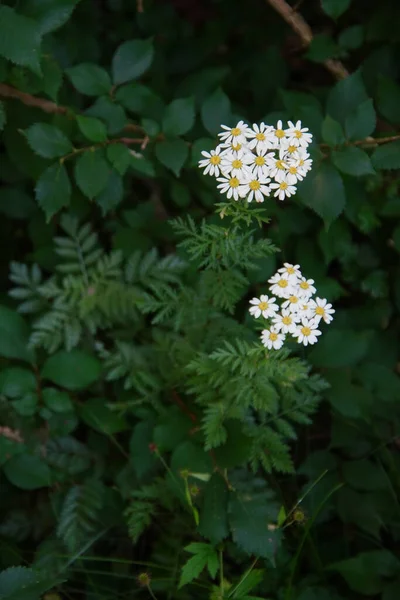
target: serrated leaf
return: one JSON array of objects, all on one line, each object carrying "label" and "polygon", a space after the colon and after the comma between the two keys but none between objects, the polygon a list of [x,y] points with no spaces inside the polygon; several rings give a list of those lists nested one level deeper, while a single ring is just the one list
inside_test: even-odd
[{"label": "serrated leaf", "polygon": [[77,159],[74,171],[76,183],[84,195],[91,199],[99,195],[106,187],[110,171],[109,166],[100,151],[92,151],[90,150],[85,152]]},{"label": "serrated leaf", "polygon": [[351,140],[363,139],[369,136],[374,132],[376,125],[376,114],[374,108],[372,99],[367,99],[354,109],[345,119],[345,129],[347,137]]},{"label": "serrated leaf", "polygon": [[113,80],[114,84],[118,85],[137,78],[147,71],[151,65],[154,53],[152,40],[130,40],[121,44],[114,55],[112,62],[112,66]]},{"label": "serrated leaf", "polygon": [[227,516],[228,491],[226,483],[219,474],[214,473],[211,478],[207,483],[203,491],[202,500],[202,505],[200,511],[200,521],[199,530],[200,534],[208,539],[215,545],[229,535]]},{"label": "serrated leaf", "polygon": [[121,202],[123,198],[123,194],[124,190],[123,181],[121,177],[116,171],[112,171],[108,179],[107,184],[105,188],[96,198],[96,202],[101,208],[103,216],[116,208]]},{"label": "serrated leaf", "polygon": [[50,577],[44,577],[44,574],[33,569],[20,566],[12,567],[0,572],[0,598],[3,600],[36,600],[41,597],[43,593],[55,586],[63,581],[62,579]]},{"label": "serrated leaf", "polygon": [[207,567],[212,578],[214,578],[218,570],[218,556],[215,550],[211,545],[202,543],[192,543],[184,549],[187,551],[194,554],[194,556],[188,560],[182,569],[179,587],[180,588],[197,578],[206,566]]},{"label": "serrated leaf", "polygon": [[332,155],[333,162],[338,169],[344,173],[355,176],[361,176],[373,174],[375,172],[372,166],[371,161],[367,153],[359,148],[352,146],[333,152]]},{"label": "serrated leaf", "polygon": [[41,34],[38,24],[32,19],[19,14],[11,8],[7,6],[0,6],[0,55],[16,64],[30,68],[33,72],[39,75],[41,74],[40,65],[40,56]]},{"label": "serrated leaf", "polygon": [[105,124],[97,118],[78,115],[76,119],[80,130],[85,137],[89,140],[95,142],[103,142],[107,140],[107,132]]},{"label": "serrated leaf", "polygon": [[82,63],[82,64],[72,67],[66,70],[67,75],[76,89],[82,93],[89,96],[100,96],[108,93],[111,87],[111,80],[109,74],[102,68],[95,64],[89,63]]},{"label": "serrated leaf", "polygon": [[124,108],[115,102],[108,96],[101,96],[96,101],[94,105],[89,108],[86,112],[87,115],[99,118],[106,122],[109,133],[113,135],[121,131],[127,123],[127,117]]},{"label": "serrated leaf", "polygon": [[333,87],[329,93],[327,101],[327,112],[337,121],[344,125],[346,118],[350,115],[364,102],[369,99],[364,85],[360,71],[357,71],[348,77],[340,81]]},{"label": "serrated leaf", "polygon": [[340,175],[334,167],[326,163],[322,163],[307,175],[307,178],[303,181],[299,187],[299,195],[303,203],[314,210],[324,221],[328,225],[337,218],[344,208],[346,202],[345,191],[342,179]]},{"label": "serrated leaf", "polygon": [[181,98],[173,101],[168,105],[165,111],[162,123],[162,131],[168,136],[177,136],[185,134],[193,127],[195,119],[195,111],[193,98]]},{"label": "serrated leaf", "polygon": [[398,125],[400,124],[400,116],[399,112],[400,100],[400,87],[398,83],[387,77],[380,76],[378,81],[377,92],[377,106],[379,111],[383,116],[386,119],[391,123]]},{"label": "serrated leaf", "polygon": [[231,104],[229,99],[222,89],[218,87],[203,103],[201,109],[201,116],[202,122],[207,131],[213,135],[219,132],[222,124],[226,125],[230,123],[232,118],[231,109]]},{"label": "serrated leaf", "polygon": [[331,146],[336,146],[342,144],[345,140],[344,133],[341,125],[336,121],[329,115],[326,116],[322,124],[322,137],[323,141]]},{"label": "serrated leaf", "polygon": [[69,205],[71,193],[71,184],[65,166],[58,163],[55,163],[44,171],[37,182],[35,189],[36,199],[39,205],[44,211],[46,215],[46,220],[49,221],[54,214],[63,207]]},{"label": "serrated leaf", "polygon": [[350,5],[351,0],[321,0],[322,8],[327,15],[334,19],[336,19],[342,15],[343,13],[347,11]]},{"label": "serrated leaf", "polygon": [[373,153],[371,159],[373,166],[377,169],[389,170],[394,169],[400,169],[400,141],[395,141],[389,143],[380,145]]},{"label": "serrated leaf", "polygon": [[69,395],[65,391],[59,390],[55,388],[44,388],[42,391],[42,397],[45,405],[52,411],[56,413],[63,413],[72,412],[74,407]]},{"label": "serrated leaf", "polygon": [[69,352],[65,351],[60,351],[48,358],[45,363],[42,370],[42,377],[51,381],[55,384],[70,390],[77,390],[84,389],[92,384],[99,378],[101,370],[101,364],[95,357],[81,350],[73,350]]},{"label": "serrated leaf", "polygon": [[80,0],[27,0],[23,5],[23,13],[32,18],[38,23],[39,29],[42,35],[56,30],[63,26],[70,18],[75,7]]},{"label": "serrated leaf", "polygon": [[116,144],[110,144],[107,148],[107,157],[110,162],[115,169],[121,174],[119,175],[124,175],[126,171],[131,163],[132,159],[129,149],[125,144],[118,143]]},{"label": "serrated leaf", "polygon": [[6,115],[4,103],[1,100],[0,103],[0,131],[2,131],[6,123]]},{"label": "serrated leaf", "polygon": [[164,104],[162,99],[152,90],[146,86],[136,82],[132,82],[117,89],[115,96],[116,101],[120,103],[128,110],[141,116],[150,117],[159,120],[164,110]]},{"label": "serrated leaf", "polygon": [[35,123],[24,132],[29,145],[33,151],[44,158],[56,158],[61,157],[71,152],[73,148],[70,141],[61,130],[54,126],[44,123]]},{"label": "serrated leaf", "polygon": [[159,161],[170,170],[178,177],[183,166],[188,156],[189,152],[187,144],[182,139],[176,139],[174,140],[169,140],[158,142],[155,147],[155,153]]},{"label": "serrated leaf", "polygon": [[43,77],[43,92],[53,100],[56,102],[58,97],[58,92],[61,86],[62,82],[63,75],[60,67],[56,61],[51,57],[46,56],[42,61],[41,65]]}]

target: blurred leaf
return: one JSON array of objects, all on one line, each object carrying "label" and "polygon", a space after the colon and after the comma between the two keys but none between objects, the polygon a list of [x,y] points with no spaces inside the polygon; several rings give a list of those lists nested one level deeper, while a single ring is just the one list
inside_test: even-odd
[{"label": "blurred leaf", "polygon": [[177,136],[185,134],[194,126],[195,116],[194,102],[193,98],[181,98],[173,101],[168,105],[165,111],[162,123],[162,129],[166,136]]},{"label": "blurred leaf", "polygon": [[374,174],[374,170],[372,167],[370,159],[366,152],[357,147],[350,146],[337,151],[333,151],[332,156],[333,162],[338,169],[344,173],[355,176],[360,176]]},{"label": "blurred leaf", "polygon": [[4,5],[0,7],[0,55],[18,65],[26,66],[40,76],[40,56],[41,34],[38,24],[32,19],[19,14],[9,7]]},{"label": "blurred leaf", "polygon": [[55,158],[64,156],[72,151],[72,145],[70,141],[57,127],[43,123],[35,123],[24,132],[30,147],[39,155],[45,158]]},{"label": "blurred leaf", "polygon": [[82,63],[66,70],[67,75],[76,89],[83,94],[90,96],[100,96],[108,93],[111,87],[111,81],[107,72],[102,68],[95,64],[89,63]]},{"label": "blurred leaf", "polygon": [[375,131],[376,123],[376,115],[372,100],[368,99],[360,104],[359,106],[346,117],[345,124],[346,136],[351,140],[361,140],[371,135]]},{"label": "blurred leaf", "polygon": [[400,168],[400,141],[395,141],[393,142],[385,143],[376,148],[373,153],[371,158],[372,164],[376,169],[391,170]]},{"label": "blurred leaf", "polygon": [[38,23],[40,31],[42,35],[56,30],[63,26],[70,18],[75,7],[80,0],[24,0],[22,3],[22,10],[24,14],[32,18]]},{"label": "blurred leaf", "polygon": [[240,600],[245,595],[260,583],[262,582],[264,577],[265,571],[262,569],[253,569],[252,571],[247,573],[242,579],[238,586],[233,593],[232,598]]},{"label": "blurred leaf", "polygon": [[326,60],[335,56],[338,52],[338,47],[332,37],[326,34],[323,33],[319,34],[315,34],[311,42],[305,55],[308,59],[318,63],[322,63]]},{"label": "blurred leaf", "polygon": [[348,27],[341,31],[338,38],[338,42],[339,46],[347,50],[353,50],[358,48],[362,45],[364,38],[364,30],[362,25],[353,25]]},{"label": "blurred leaf", "polygon": [[32,351],[28,350],[28,342],[29,330],[27,325],[23,318],[15,311],[7,307],[0,305],[0,356],[17,359],[30,362],[33,357]]},{"label": "blurred leaf", "polygon": [[6,113],[4,104],[1,100],[0,103],[0,131],[2,131],[6,123]]},{"label": "blurred leaf", "polygon": [[327,114],[322,125],[322,137],[323,141],[331,146],[336,146],[344,143],[345,139],[343,130],[341,125],[331,117]]},{"label": "blurred leaf", "polygon": [[309,355],[309,359],[316,367],[329,368],[338,368],[347,367],[355,364],[361,360],[367,352],[370,341],[370,337],[369,332],[355,332],[351,330],[334,330],[325,331],[318,343],[312,350]]},{"label": "blurred leaf", "polygon": [[127,41],[120,45],[113,57],[112,63],[113,83],[118,85],[139,77],[150,68],[153,58],[153,45],[151,40],[132,40]]},{"label": "blurred leaf", "polygon": [[116,144],[112,144],[107,147],[107,157],[110,162],[120,175],[124,175],[130,164],[132,160],[132,156],[129,149],[125,144],[118,143]]},{"label": "blurred leaf", "polygon": [[42,371],[42,377],[51,381],[55,384],[70,390],[79,390],[88,387],[99,379],[101,371],[101,364],[95,357],[81,350],[73,350],[69,352],[65,351],[60,351],[46,359]]},{"label": "blurred leaf", "polygon": [[119,415],[108,408],[106,398],[90,398],[83,403],[79,408],[79,416],[88,426],[104,434],[109,436],[124,430],[127,428],[127,424],[124,418]]},{"label": "blurred leaf", "polygon": [[95,142],[103,142],[107,140],[107,133],[106,128],[103,122],[93,117],[81,116],[77,116],[77,122],[80,130],[85,137],[89,140]]},{"label": "blurred leaf", "polygon": [[229,535],[227,515],[228,491],[227,484],[219,474],[214,473],[204,488],[202,496],[202,503],[200,511],[200,523],[198,529],[201,535],[208,539],[213,545],[217,544]]},{"label": "blurred leaf", "polygon": [[345,482],[355,489],[358,490],[372,491],[382,489],[387,489],[388,485],[388,480],[386,475],[381,466],[367,459],[363,459],[355,461],[347,461],[342,464],[342,472]]},{"label": "blurred leaf", "polygon": [[344,209],[346,201],[345,192],[342,179],[340,175],[334,167],[326,163],[322,163],[311,171],[299,187],[299,194],[303,203],[314,210],[324,221],[327,226],[334,221]]},{"label": "blurred leaf", "polygon": [[0,211],[12,219],[27,219],[35,212],[36,206],[31,197],[25,192],[19,188],[7,187],[3,187],[0,192]]},{"label": "blurred leaf", "polygon": [[103,216],[104,216],[117,207],[122,202],[124,191],[123,181],[120,175],[116,171],[112,171],[109,177],[105,188],[96,198],[96,203],[101,207]]},{"label": "blurred leaf", "polygon": [[39,205],[45,212],[47,223],[52,216],[62,208],[69,205],[71,193],[71,186],[67,171],[63,164],[55,163],[46,169],[38,179],[35,190],[36,198]]},{"label": "blurred leaf", "polygon": [[35,490],[43,487],[47,487],[51,485],[51,475],[49,467],[42,459],[37,456],[26,454],[20,454],[7,461],[3,467],[4,473],[10,482],[17,487],[24,490]]},{"label": "blurred leaf", "polygon": [[399,562],[393,554],[386,550],[373,550],[375,551],[363,552],[352,558],[335,563],[329,566],[328,569],[339,572],[353,591],[370,596],[374,596],[382,591],[385,585],[385,578],[395,575],[400,566]]},{"label": "blurred leaf", "polygon": [[56,413],[63,413],[72,412],[74,407],[69,395],[65,391],[59,390],[55,388],[44,388],[42,391],[42,397],[45,405],[51,410]]},{"label": "blurred leaf", "polygon": [[77,158],[74,171],[76,183],[84,195],[91,199],[99,195],[105,188],[109,177],[110,169],[101,152],[97,150],[87,150]]},{"label": "blurred leaf", "polygon": [[151,89],[139,83],[133,82],[116,89],[115,100],[122,104],[128,110],[139,115],[153,118],[160,122],[164,109],[164,104],[161,98]]},{"label": "blurred leaf", "polygon": [[212,578],[215,578],[219,565],[218,556],[216,550],[211,545],[202,543],[192,543],[184,549],[187,551],[195,555],[188,560],[182,569],[181,576],[179,584],[179,588],[189,583],[199,576],[203,569],[207,566],[209,572]]},{"label": "blurred leaf", "polygon": [[391,123],[398,125],[400,124],[400,116],[399,112],[400,100],[400,85],[391,79],[388,78],[381,75],[378,80],[377,93],[377,107],[379,111],[383,116],[386,119]]},{"label": "blurred leaf", "polygon": [[222,124],[227,125],[231,124],[232,117],[231,110],[231,104],[229,99],[222,89],[219,88],[209,96],[207,98],[203,103],[201,109],[201,116],[202,122],[207,131],[213,135],[217,134],[221,129]]},{"label": "blurred leaf", "polygon": [[335,84],[328,94],[327,105],[327,112],[344,126],[346,118],[350,115],[364,102],[369,99],[364,85],[360,71],[357,71],[348,77]]},{"label": "blurred leaf", "polygon": [[102,96],[97,98],[94,104],[90,108],[86,110],[86,115],[99,118],[106,122],[109,134],[115,134],[123,130],[127,122],[127,119],[125,111],[122,106],[113,101],[109,96]]},{"label": "blurred leaf", "polygon": [[351,0],[321,0],[321,4],[323,9],[326,14],[334,19],[336,19],[342,15],[343,13],[347,11],[350,5]]},{"label": "blurred leaf", "polygon": [[189,150],[187,145],[182,139],[172,139],[174,140],[169,140],[158,142],[155,147],[155,152],[156,156],[161,163],[170,170],[178,177],[189,155]]}]

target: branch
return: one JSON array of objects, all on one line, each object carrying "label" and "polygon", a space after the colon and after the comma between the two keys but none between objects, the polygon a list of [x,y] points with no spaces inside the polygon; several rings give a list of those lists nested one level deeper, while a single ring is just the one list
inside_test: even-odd
[{"label": "branch", "polygon": [[[369,137],[365,139],[353,141],[354,142],[350,141],[344,144],[344,146],[359,146],[368,148],[400,140],[400,133],[392,136],[379,138],[375,138]],[[328,144],[322,143],[318,145],[322,149],[328,149],[332,147]]]},{"label": "branch", "polygon": [[[305,47],[308,47],[312,41],[314,36],[311,28],[299,13],[290,7],[285,0],[266,0],[282,17],[297,34],[301,39]],[[326,69],[330,71],[338,80],[343,79],[349,76],[349,73],[345,67],[340,61],[332,59],[328,59],[323,62]]]}]

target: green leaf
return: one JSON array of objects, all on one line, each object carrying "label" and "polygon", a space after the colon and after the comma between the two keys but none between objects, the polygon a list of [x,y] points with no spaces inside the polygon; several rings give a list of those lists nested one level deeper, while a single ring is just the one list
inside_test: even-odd
[{"label": "green leaf", "polygon": [[158,459],[150,450],[149,446],[153,441],[153,423],[148,421],[147,422],[143,421],[136,424],[130,439],[129,443],[130,461],[136,475],[139,480],[148,477],[151,472],[156,468]]},{"label": "green leaf", "polygon": [[392,576],[399,572],[400,565],[398,559],[389,551],[383,549],[359,553],[356,557],[344,560],[331,565],[327,569],[339,572],[353,591],[370,596],[378,595],[383,589],[386,584],[385,578]]},{"label": "green leaf", "polygon": [[85,401],[79,408],[79,415],[84,422],[90,427],[106,435],[112,435],[126,429],[127,425],[125,419],[107,407],[107,398],[92,398]]},{"label": "green leaf", "polygon": [[0,211],[4,214],[13,219],[28,219],[36,209],[36,205],[31,196],[19,188],[9,187],[3,187],[1,190],[1,194]]},{"label": "green leaf", "polygon": [[398,125],[400,124],[400,116],[399,112],[400,100],[400,85],[395,82],[394,80],[380,75],[378,82],[377,91],[377,106],[379,111],[383,116],[386,119],[391,123]]},{"label": "green leaf", "polygon": [[37,600],[42,597],[43,593],[63,582],[62,580],[51,577],[46,577],[41,573],[32,569],[20,566],[12,567],[0,572],[0,598],[3,600]]},{"label": "green leaf", "polygon": [[165,111],[162,123],[162,129],[166,136],[178,136],[186,133],[194,126],[195,117],[194,98],[181,98],[173,101],[168,105]]},{"label": "green leaf", "polygon": [[333,162],[338,169],[344,173],[355,176],[360,176],[374,174],[374,170],[371,164],[371,161],[367,153],[359,148],[352,146],[336,151],[333,151],[332,156]]},{"label": "green leaf", "polygon": [[307,206],[313,209],[324,221],[327,226],[334,221],[344,209],[346,201],[344,185],[341,176],[333,166],[324,162],[310,172],[299,187],[299,194],[302,202]]},{"label": "green leaf", "polygon": [[116,144],[111,144],[108,146],[106,151],[108,159],[114,168],[120,175],[124,175],[126,171],[131,164],[132,156],[129,149],[125,144],[118,143]]},{"label": "green leaf", "polygon": [[254,569],[250,572],[247,572],[243,577],[240,583],[236,588],[232,598],[237,599],[241,598],[249,592],[255,587],[263,581],[265,571],[262,569]]},{"label": "green leaf", "polygon": [[109,74],[102,68],[95,64],[89,63],[82,63],[82,64],[72,67],[66,70],[67,75],[76,89],[83,94],[90,96],[100,96],[108,93],[111,88],[111,80]]},{"label": "green leaf", "polygon": [[61,157],[71,152],[73,148],[69,139],[65,136],[61,130],[54,126],[44,123],[35,123],[24,132],[27,139],[28,143],[32,150],[42,157],[51,159]]},{"label": "green leaf", "polygon": [[364,29],[362,25],[354,25],[349,27],[348,27],[341,31],[338,38],[338,43],[340,47],[346,50],[353,50],[358,48],[362,45],[364,38]]},{"label": "green leaf", "polygon": [[376,125],[376,114],[374,108],[372,99],[367,99],[354,109],[345,119],[345,126],[346,136],[351,140],[363,139],[369,136],[374,132]]},{"label": "green leaf", "polygon": [[350,5],[351,0],[321,0],[322,8],[327,15],[334,19],[336,19],[342,15],[343,13],[347,11]]},{"label": "green leaf", "polygon": [[1,100],[0,102],[0,131],[2,131],[7,121],[7,117],[6,115],[4,103]]},{"label": "green leaf", "polygon": [[125,42],[119,46],[112,60],[112,67],[113,81],[116,86],[126,82],[137,78],[147,71],[151,65],[154,53],[152,40],[132,40]]},{"label": "green leaf", "polygon": [[36,200],[45,213],[47,222],[51,219],[51,217],[63,207],[69,205],[71,193],[71,186],[67,171],[63,164],[55,163],[44,171],[38,180],[35,189]]},{"label": "green leaf", "polygon": [[185,550],[195,555],[188,560],[182,569],[179,587],[180,588],[197,578],[206,566],[208,569],[212,578],[214,578],[218,570],[218,556],[216,550],[211,545],[202,543],[193,543],[185,548]]},{"label": "green leaf", "polygon": [[149,88],[139,83],[132,82],[117,89],[115,96],[116,101],[120,102],[126,109],[141,116],[154,118],[155,120],[159,120],[164,110],[164,104],[161,98]]},{"label": "green leaf", "polygon": [[99,118],[106,122],[109,133],[113,135],[121,131],[125,126],[127,122],[127,117],[124,108],[115,102],[108,96],[100,96],[95,102],[86,112],[87,115]]},{"label": "green leaf", "polygon": [[322,125],[322,137],[323,141],[331,146],[336,146],[344,143],[345,139],[343,130],[341,125],[336,121],[329,115],[326,115]]},{"label": "green leaf", "polygon": [[107,140],[107,132],[105,124],[97,118],[85,116],[77,116],[77,122],[80,130],[85,137],[89,140],[95,142],[103,142]]},{"label": "green leaf", "polygon": [[69,395],[64,391],[53,388],[44,388],[42,391],[42,397],[45,405],[52,411],[56,413],[65,413],[73,411],[74,407]]},{"label": "green leaf", "polygon": [[368,459],[360,459],[362,460],[346,461],[342,464],[342,475],[347,484],[357,490],[368,491],[382,490],[387,489],[389,484],[386,474],[382,467]]},{"label": "green leaf", "polygon": [[47,56],[43,58],[41,65],[43,76],[43,92],[53,100],[57,103],[58,93],[60,88],[62,84],[63,75],[60,67],[56,61],[51,57]]},{"label": "green leaf", "polygon": [[187,144],[182,139],[176,139],[172,140],[169,140],[158,142],[155,147],[155,153],[161,164],[162,164],[170,170],[178,177],[183,166],[188,157],[189,152]]},{"label": "green leaf", "polygon": [[22,317],[15,311],[7,307],[0,305],[0,356],[17,359],[25,361],[32,361],[33,357],[32,351],[28,350],[29,330],[27,325]]},{"label": "green leaf", "polygon": [[103,156],[102,151],[90,150],[84,152],[76,161],[74,172],[77,185],[84,195],[91,199],[99,195],[106,187],[110,171],[109,166]]},{"label": "green leaf", "polygon": [[124,190],[123,181],[120,175],[116,171],[112,171],[109,177],[105,188],[96,198],[96,202],[101,208],[103,216],[105,215],[119,206],[123,199]]},{"label": "green leaf", "polygon": [[230,124],[232,119],[231,106],[230,100],[221,88],[217,88],[203,103],[201,109],[201,116],[202,122],[207,131],[213,135],[217,134],[221,129],[221,124]]},{"label": "green leaf", "polygon": [[328,59],[337,55],[338,51],[338,47],[332,37],[326,34],[322,33],[320,34],[316,34],[313,38],[305,55],[305,57],[312,61],[319,63],[322,63]]},{"label": "green leaf", "polygon": [[366,355],[370,341],[370,337],[368,332],[357,332],[350,330],[341,330],[335,329],[324,332],[319,341],[318,346],[311,351],[309,355],[309,360],[317,367],[339,368],[348,367],[358,363]]},{"label": "green leaf", "polygon": [[207,483],[203,491],[202,500],[202,506],[200,512],[200,518],[199,533],[208,539],[215,545],[220,542],[229,535],[227,516],[228,488],[226,483],[218,473],[214,473],[211,478]]},{"label": "green leaf", "polygon": [[75,7],[80,0],[26,0],[23,6],[23,13],[32,18],[38,23],[40,31],[42,35],[56,30],[63,26],[70,18]]},{"label": "green leaf", "polygon": [[376,148],[371,158],[372,164],[376,169],[381,169],[385,170],[398,169],[400,168],[400,141],[395,141],[389,143],[383,144]]},{"label": "green leaf", "polygon": [[80,350],[73,350],[69,352],[65,351],[60,351],[50,357],[46,360],[42,370],[42,377],[51,381],[55,384],[70,390],[79,390],[84,389],[92,384],[99,379],[101,371],[101,364],[95,357]]},{"label": "green leaf", "polygon": [[26,454],[21,454],[11,458],[3,467],[4,473],[10,482],[17,487],[24,490],[34,490],[51,485],[51,476],[49,467],[42,459],[37,456]]},{"label": "green leaf", "polygon": [[397,600],[400,596],[400,578],[397,578],[397,580],[389,583],[385,586],[384,591],[382,596],[382,600]]},{"label": "green leaf", "polygon": [[2,370],[0,373],[0,393],[10,398],[16,398],[21,396],[28,392],[36,390],[36,379],[32,371],[18,367],[10,367]]},{"label": "green leaf", "polygon": [[340,81],[333,87],[329,93],[327,101],[327,111],[332,117],[343,125],[347,117],[351,114],[364,102],[369,99],[364,85],[360,71],[357,71],[341,81]]},{"label": "green leaf", "polygon": [[40,65],[40,56],[41,34],[38,25],[34,20],[16,13],[13,9],[7,6],[0,6],[0,55],[16,64],[30,68],[33,72],[39,75],[41,74]]}]

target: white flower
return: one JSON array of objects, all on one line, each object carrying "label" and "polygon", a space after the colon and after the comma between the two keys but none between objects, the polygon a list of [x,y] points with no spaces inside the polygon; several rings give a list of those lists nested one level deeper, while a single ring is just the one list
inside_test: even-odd
[{"label": "white flower", "polygon": [[272,285],[270,287],[271,293],[275,296],[282,298],[289,298],[293,294],[295,289],[289,278],[280,274],[276,274],[267,281]]},{"label": "white flower", "polygon": [[253,177],[252,179],[243,180],[243,184],[241,187],[243,193],[242,197],[246,197],[247,201],[250,202],[254,199],[258,202],[264,202],[264,197],[269,196],[270,192],[270,188],[267,184],[271,181],[269,178],[262,177],[258,179]]},{"label": "white flower", "polygon": [[238,152],[234,152],[223,155],[221,165],[221,170],[225,176],[230,175],[230,177],[236,177],[241,180],[246,178],[247,174],[251,173],[250,167],[248,166],[252,159],[248,156],[250,155],[241,148]]},{"label": "white flower", "polygon": [[283,309],[281,313],[276,314],[273,319],[273,323],[276,328],[276,330],[280,331],[285,334],[289,333],[293,333],[296,329],[297,324],[299,320],[299,316],[295,313],[291,313],[289,309]]},{"label": "white flower", "polygon": [[266,348],[271,349],[273,348],[277,350],[281,348],[283,344],[285,339],[285,335],[283,333],[279,333],[273,325],[269,330],[267,329],[263,330],[261,334],[261,339],[262,343]]},{"label": "white flower", "polygon": [[250,302],[253,306],[251,306],[249,310],[250,314],[256,318],[260,317],[261,313],[264,318],[269,318],[274,316],[279,309],[278,305],[275,302],[276,298],[272,297],[270,298],[266,295],[261,295],[259,299],[254,297]]},{"label": "white flower", "polygon": [[220,173],[221,158],[220,153],[221,155],[221,147],[217,146],[215,150],[211,150],[210,152],[202,151],[201,154],[207,158],[199,161],[199,168],[205,168],[203,174],[205,175],[209,174],[218,177]]},{"label": "white flower", "polygon": [[333,320],[333,315],[336,311],[332,308],[332,304],[327,304],[327,299],[322,299],[317,297],[316,300],[310,300],[310,312],[312,316],[317,323],[322,319],[328,324]]},{"label": "white flower", "polygon": [[239,121],[235,127],[231,128],[222,124],[221,126],[225,131],[218,134],[219,137],[226,143],[236,144],[238,143],[243,144],[246,142],[246,138],[250,129],[243,121]]},{"label": "white flower", "polygon": [[249,153],[250,162],[249,165],[252,172],[255,177],[268,177],[270,173],[270,168],[267,163],[274,157],[273,153],[266,154],[267,150],[257,148],[256,153],[257,154]]},{"label": "white flower", "polygon": [[247,136],[251,141],[248,144],[248,148],[254,150],[260,151],[264,150],[265,151],[272,146],[268,140],[267,135],[273,131],[273,127],[267,126],[262,122],[259,127],[257,124],[253,124],[253,128],[249,128]]},{"label": "white flower", "polygon": [[307,172],[311,170],[313,161],[309,156],[310,156],[303,148],[299,148],[297,153],[293,157],[294,163],[297,168],[298,173],[303,177],[306,177]]},{"label": "white flower", "polygon": [[290,275],[294,275],[298,278],[302,277],[301,276],[300,265],[297,264],[295,265],[285,262],[283,267],[282,267],[278,269],[278,273],[280,273]]},{"label": "white flower", "polygon": [[285,197],[289,197],[295,194],[296,192],[296,187],[292,185],[291,185],[286,181],[284,180],[279,183],[274,183],[270,184],[271,189],[276,189],[275,194],[274,192],[274,197],[279,197],[279,200],[284,201]]},{"label": "white flower", "polygon": [[285,179],[290,185],[296,185],[298,181],[302,181],[303,180],[303,176],[300,172],[304,170],[298,166],[298,161],[292,161],[288,163]]},{"label": "white flower", "polygon": [[312,139],[312,134],[308,133],[309,129],[300,127],[302,126],[300,119],[295,125],[291,121],[287,121],[289,126],[285,131],[285,134],[289,140],[292,145],[306,147],[311,143]]},{"label": "white flower", "polygon": [[300,293],[302,297],[307,299],[311,297],[311,295],[315,293],[316,289],[314,285],[314,280],[312,279],[308,279],[308,280],[304,277],[302,277],[298,284],[299,286],[299,293]]},{"label": "white flower", "polygon": [[242,196],[241,181],[236,177],[231,177],[221,177],[217,178],[217,181],[220,182],[217,186],[222,194],[227,194],[227,198],[234,198],[234,200],[238,200]]},{"label": "white flower", "polygon": [[288,166],[284,159],[286,155],[282,149],[279,152],[279,158],[278,158],[272,154],[269,155],[266,161],[267,165],[269,168],[269,176],[273,178],[278,182],[282,181],[285,177],[286,171]]},{"label": "white flower", "polygon": [[270,132],[269,130],[266,134],[267,139],[274,148],[278,148],[282,142],[283,138],[284,140],[286,136],[284,129],[283,131],[282,121],[280,119],[277,123],[277,124],[276,128],[272,128]]},{"label": "white flower", "polygon": [[302,301],[299,306],[298,304],[297,314],[298,314],[300,318],[305,318],[310,319],[312,318],[312,314],[311,303],[302,299]]},{"label": "white flower", "polygon": [[227,143],[221,142],[218,146],[222,149],[221,152],[221,156],[242,150],[248,153],[251,153],[246,144],[246,142],[242,143],[237,142],[236,144],[235,141],[232,143]]},{"label": "white flower", "polygon": [[285,152],[284,153],[286,159],[290,159],[296,156],[298,157],[298,152],[301,148],[292,144],[291,144],[290,140],[286,138],[281,139],[280,148],[281,149]]},{"label": "white flower", "polygon": [[[285,302],[282,303],[282,308],[287,309],[292,313],[298,313],[299,310],[302,303],[302,298],[298,295],[296,293],[292,293]],[[304,303],[304,298],[303,301]]]},{"label": "white flower", "polygon": [[322,333],[317,329],[318,325],[315,320],[312,319],[302,318],[301,324],[297,325],[297,326],[293,334],[293,336],[297,338],[298,343],[303,343],[305,347],[309,344],[313,344],[318,341],[317,337]]}]

